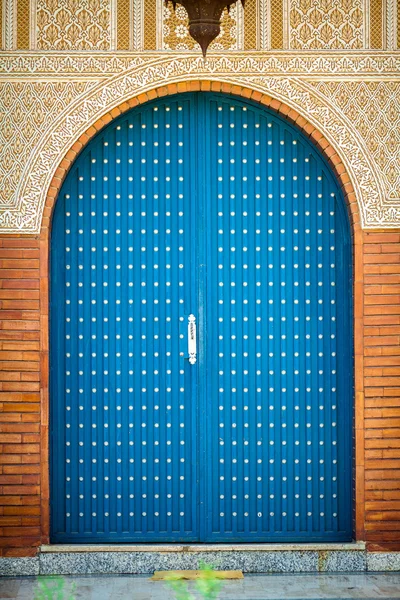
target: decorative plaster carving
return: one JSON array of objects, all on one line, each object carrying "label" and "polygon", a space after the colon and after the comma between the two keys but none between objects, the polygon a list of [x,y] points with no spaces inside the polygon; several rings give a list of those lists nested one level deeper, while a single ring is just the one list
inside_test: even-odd
[{"label": "decorative plaster carving", "polygon": [[208,76],[214,72],[232,74],[232,70],[241,74],[254,73],[277,75],[332,76],[342,75],[375,78],[382,76],[400,77],[400,52],[389,53],[380,51],[364,53],[328,52],[313,53],[301,52],[252,52],[233,52],[228,55],[210,52],[205,62],[201,56],[177,53],[166,55],[160,52],[148,52],[144,54],[136,52],[112,53],[101,52],[91,53],[78,52],[58,53],[53,52],[17,53],[2,53],[0,64],[0,75],[17,78],[28,75],[53,77],[57,75],[73,79],[109,76],[146,65],[151,66],[156,63],[174,60],[185,63],[189,72],[194,72]]},{"label": "decorative plaster carving", "polygon": [[144,19],[144,8],[142,0],[130,0],[130,9],[131,37],[132,41],[131,45],[132,49],[137,50],[143,49],[144,43],[144,33],[143,29]]},{"label": "decorative plaster carving", "polygon": [[288,47],[287,31],[288,13],[289,9],[288,6],[289,0],[266,0],[269,4],[270,14],[270,48],[277,49],[287,49]]},{"label": "decorative plaster carving", "polygon": [[358,82],[322,81],[312,83],[316,88],[336,105],[342,114],[349,119],[364,141],[379,170],[387,198],[392,202],[398,202],[400,207],[400,112],[400,82],[386,81],[372,82],[368,81]]},{"label": "decorative plaster carving", "polygon": [[112,48],[111,6],[109,0],[37,0],[37,7],[36,22],[37,34],[36,48],[44,50],[87,50],[92,49],[107,50]]},{"label": "decorative plaster carving", "polygon": [[22,180],[24,170],[29,164],[29,156],[44,133],[47,127],[52,125],[58,115],[69,106],[74,99],[92,87],[95,83],[70,81],[62,82],[24,82],[8,81],[0,85],[0,103],[2,116],[0,124],[0,177],[2,183],[0,187],[0,219],[2,232],[20,230],[24,231],[32,216],[32,210],[37,210],[40,206],[30,208],[26,213],[25,202],[19,202],[16,194]]},{"label": "decorative plaster carving", "polygon": [[386,5],[386,35],[384,35],[385,41],[386,42],[384,47],[389,51],[393,51],[397,46],[396,40],[397,34],[397,6],[396,0],[387,0]]},{"label": "decorative plaster carving", "polygon": [[[266,0],[259,0],[258,5],[258,13],[259,17],[258,22],[258,37],[259,41],[258,46],[261,50],[267,50],[271,47],[271,43],[270,39],[271,35],[270,31],[271,25],[270,21],[271,9],[270,3]],[[247,5],[246,8],[247,11]]]},{"label": "decorative plaster carving", "polygon": [[[246,0],[246,9],[243,13],[243,44],[242,48],[248,50],[256,50],[262,48],[260,41],[260,35],[261,31],[260,22],[260,9],[259,0]],[[262,3],[264,0],[260,0]]]},{"label": "decorative plaster carving", "polygon": [[[346,111],[347,104],[341,105],[338,99],[339,91],[328,94],[326,87],[316,80],[308,81],[311,73],[333,71],[350,74],[367,72],[379,81],[381,71],[395,72],[400,57],[385,55],[334,56],[290,55],[275,57],[258,53],[251,56],[238,53],[226,56],[211,53],[206,62],[199,56],[155,54],[102,56],[60,55],[45,56],[38,54],[19,61],[20,72],[37,66],[39,71],[50,65],[54,73],[60,73],[63,64],[63,79],[59,83],[21,82],[5,82],[2,101],[10,120],[8,128],[3,124],[1,130],[10,132],[12,128],[19,133],[8,138],[2,165],[3,173],[9,172],[8,193],[1,198],[0,217],[0,233],[18,232],[39,233],[46,193],[53,175],[62,158],[78,137],[106,112],[135,95],[168,83],[202,79],[213,79],[252,88],[268,94],[283,101],[303,115],[321,131],[341,156],[355,187],[363,226],[368,228],[385,227],[398,227],[400,219],[400,205],[395,198],[385,198],[385,181],[381,174],[381,169],[365,139],[369,132],[361,128],[362,119],[353,124]],[[351,81],[342,81],[342,94],[357,94]],[[13,143],[24,147],[21,156],[15,160],[16,150],[10,149]],[[43,117],[41,123],[33,122],[34,116],[39,107]],[[7,57],[2,66],[8,71],[15,58]],[[392,105],[400,92],[397,85],[391,91]],[[128,62],[131,67],[113,76],[112,71],[120,70]],[[290,76],[290,70],[282,77],[285,64],[295,73]],[[82,77],[90,77],[90,81],[78,83],[80,73]],[[29,136],[29,124],[36,133]],[[26,118],[23,123],[21,115],[25,110]],[[391,86],[390,81],[384,81],[382,85]],[[33,106],[32,95],[38,105]],[[100,80],[101,67],[105,67]],[[99,77],[99,82],[94,81],[95,75]],[[399,151],[399,143],[393,154]]]},{"label": "decorative plaster carving", "polygon": [[[384,15],[385,11],[382,0],[369,0],[368,20],[369,42],[368,47],[376,49],[385,49],[384,40],[384,33],[385,29],[384,22]],[[386,1],[390,3],[390,0]]]},{"label": "decorative plaster carving", "polygon": [[363,0],[290,0],[290,21],[289,25],[290,31],[289,39],[291,49],[359,49],[364,47],[364,5]]},{"label": "decorative plaster carving", "polygon": [[268,78],[254,78],[253,83],[257,82],[268,93],[295,108],[319,129],[330,142],[340,156],[353,183],[358,203],[363,228],[398,227],[400,220],[400,204],[387,202],[385,198],[382,183],[375,163],[366,150],[364,140],[357,134],[346,114],[337,110],[328,99],[319,94],[315,94],[310,83],[296,79]]},{"label": "decorative plaster carving", "polygon": [[16,43],[16,29],[17,21],[15,17],[17,11],[16,8],[16,0],[4,0],[4,6],[0,7],[3,11],[4,19],[3,30],[2,34],[3,38],[3,47],[7,50],[14,50]]}]

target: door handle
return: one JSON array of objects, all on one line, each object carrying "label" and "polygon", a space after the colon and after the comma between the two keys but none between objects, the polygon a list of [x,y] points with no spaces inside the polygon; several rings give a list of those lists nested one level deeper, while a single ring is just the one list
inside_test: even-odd
[{"label": "door handle", "polygon": [[197,338],[196,323],[196,319],[192,313],[188,318],[188,346],[189,364],[195,364],[197,360]]}]

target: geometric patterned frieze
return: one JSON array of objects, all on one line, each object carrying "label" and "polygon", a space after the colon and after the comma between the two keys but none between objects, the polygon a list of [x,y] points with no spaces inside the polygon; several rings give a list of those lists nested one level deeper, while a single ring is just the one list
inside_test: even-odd
[{"label": "geometric patterned frieze", "polygon": [[269,32],[270,42],[270,46],[266,47],[273,49],[282,49],[288,46],[286,33],[288,18],[288,13],[289,9],[288,4],[289,0],[264,0],[260,5],[260,17],[262,9],[265,16],[263,21],[260,22],[260,35],[266,39]]},{"label": "geometric patterned frieze", "polygon": [[262,31],[267,31],[269,27],[266,27],[266,17],[264,7],[266,0],[246,0],[246,11],[244,11],[243,20],[243,48],[247,50],[254,50],[267,48],[265,36],[260,35]]},{"label": "geometric patterned frieze", "polygon": [[128,50],[142,47],[132,44],[132,39],[131,30],[135,28],[131,26],[131,17],[134,22],[136,15],[136,7],[131,7],[130,0],[117,0],[117,13],[116,28],[117,32],[116,49],[119,50]]},{"label": "geometric patterned frieze", "polygon": [[[173,58],[179,62],[172,61],[172,65],[180,64],[187,58],[187,70],[210,75],[215,71],[228,73],[233,70],[241,74],[252,73],[275,75],[356,76],[360,78],[378,78],[382,75],[400,79],[400,52],[387,53],[382,51],[358,52],[336,52],[322,51],[317,53],[304,51],[268,52],[242,52],[237,51],[224,55],[208,52],[206,63],[200,54],[176,53]],[[0,76],[17,78],[29,76],[34,77],[41,76],[77,79],[109,76],[147,65],[150,73],[154,65],[166,59],[164,52],[133,52],[115,53],[99,51],[95,53],[81,52],[32,52],[28,53],[2,52],[0,64]]]},{"label": "geometric patterned frieze", "polygon": [[31,2],[30,0],[17,0],[14,5],[16,8],[16,12],[14,12],[14,18],[17,22],[14,26],[16,30],[16,48],[20,50],[29,50],[31,41],[31,21],[32,17],[30,8]]},{"label": "geometric patterned frieze", "polygon": [[[390,15],[391,12],[392,0],[387,0],[386,2],[382,2],[382,0],[370,0],[369,11],[369,47],[377,49],[392,49],[392,44],[388,38],[392,37],[389,33],[388,28],[393,20]],[[385,31],[384,23],[385,11],[386,13],[386,35],[384,35]],[[386,38],[386,42],[384,46],[384,38]]]},{"label": "geometric patterned frieze", "polygon": [[162,0],[133,0],[136,14],[138,11],[136,7],[140,5],[143,10],[139,19],[141,25],[142,31],[143,44],[142,49],[149,50],[159,49],[160,43],[161,28],[160,26],[162,22],[161,13],[163,4]]},{"label": "geometric patterned frieze", "polygon": [[[165,52],[156,54],[96,55],[91,56],[54,54],[43,64],[44,53],[24,57],[17,66],[9,53],[1,65],[10,78],[10,68],[14,65],[13,80],[4,81],[0,90],[0,112],[7,115],[1,126],[0,173],[3,183],[0,199],[0,233],[39,233],[45,198],[51,180],[64,155],[80,135],[105,113],[138,94],[169,83],[203,79],[221,81],[258,90],[286,103],[310,121],[326,138],[339,154],[354,185],[360,210],[362,226],[366,228],[398,227],[400,223],[399,183],[398,179],[400,148],[396,135],[390,128],[399,129],[400,101],[400,83],[382,78],[382,73],[399,73],[400,55],[375,54],[352,57],[342,55],[304,56],[286,54],[278,58],[266,53],[256,53],[251,56],[236,52],[228,56],[210,53],[206,62],[194,54],[170,54]],[[378,85],[363,82],[365,71]],[[42,78],[31,81],[35,76],[35,65]],[[46,75],[53,81],[45,81],[44,67],[50,68]],[[23,70],[25,80],[15,81]],[[320,81],[317,73],[326,74]],[[381,111],[388,113],[386,122]],[[333,85],[325,79],[328,73]],[[356,73],[360,76],[357,83],[354,77]],[[383,138],[388,147],[382,148]],[[368,118],[374,121],[369,128]],[[130,62],[130,69],[122,67]],[[373,131],[376,138],[369,139]],[[342,74],[353,75],[346,79]]]}]

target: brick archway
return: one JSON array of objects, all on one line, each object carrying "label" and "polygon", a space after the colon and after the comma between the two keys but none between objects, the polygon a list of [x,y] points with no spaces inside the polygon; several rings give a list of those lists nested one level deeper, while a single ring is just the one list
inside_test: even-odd
[{"label": "brick archway", "polygon": [[185,92],[208,91],[230,94],[251,100],[264,106],[276,112],[282,117],[294,124],[311,140],[328,161],[341,186],[347,207],[353,234],[360,229],[360,216],[356,196],[353,185],[342,161],[336,150],[328,141],[321,132],[296,110],[266,94],[242,86],[212,81],[199,80],[186,83],[184,82],[158,87],[146,93],[139,94],[127,102],[124,102],[105,114],[80,136],[63,158],[53,177],[47,194],[42,223],[42,234],[45,229],[50,227],[51,217],[55,202],[63,181],[71,165],[79,153],[96,134],[115,118],[127,111],[154,99]]},{"label": "brick archway", "polygon": [[242,86],[202,80],[165,85],[138,95],[114,108],[105,114],[82,134],[67,152],[55,172],[47,193],[40,234],[40,259],[41,365],[40,375],[41,385],[41,543],[48,543],[50,526],[49,511],[49,470],[48,439],[49,433],[48,422],[49,402],[48,391],[49,369],[49,345],[48,341],[49,325],[48,312],[49,290],[49,257],[51,222],[56,200],[65,177],[77,156],[93,137],[114,119],[128,110],[152,100],[170,95],[187,92],[204,91],[220,92],[248,99],[274,111],[300,129],[314,144],[329,163],[341,187],[347,207],[351,229],[353,250],[353,273],[355,373],[354,478],[354,531],[356,539],[364,539],[364,470],[363,466],[364,446],[363,346],[363,233],[360,222],[360,214],[354,187],[339,155],[321,132],[296,110],[266,94]]}]

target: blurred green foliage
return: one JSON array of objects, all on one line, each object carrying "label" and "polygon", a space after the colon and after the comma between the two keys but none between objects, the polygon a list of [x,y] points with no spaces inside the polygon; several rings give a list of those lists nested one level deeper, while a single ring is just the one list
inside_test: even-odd
[{"label": "blurred green foliage", "polygon": [[[195,589],[204,600],[216,600],[222,587],[222,581],[216,578],[215,571],[212,565],[201,562],[200,565],[200,569],[202,572],[202,577],[195,580],[194,585]],[[167,579],[168,584],[174,592],[177,600],[195,600],[195,596],[190,593],[187,581],[180,579],[178,574],[172,573]]]},{"label": "blurred green foliage", "polygon": [[69,593],[65,588],[65,578],[58,576],[50,576],[48,577],[39,577],[36,586],[34,600],[75,600],[75,584],[72,583]]}]

